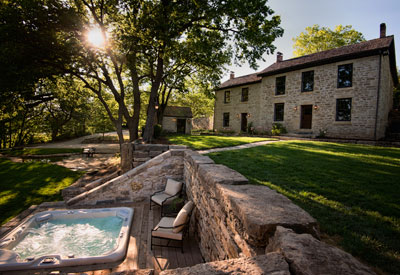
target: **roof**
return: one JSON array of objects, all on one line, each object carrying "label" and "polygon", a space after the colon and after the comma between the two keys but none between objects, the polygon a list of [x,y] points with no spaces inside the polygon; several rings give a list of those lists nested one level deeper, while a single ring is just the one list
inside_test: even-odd
[{"label": "roof", "polygon": [[218,90],[225,89],[229,87],[239,86],[252,83],[259,82],[263,76],[268,76],[287,72],[306,68],[321,65],[358,58],[381,54],[385,51],[388,51],[389,55],[391,75],[396,86],[398,83],[398,78],[396,66],[394,42],[394,36],[388,36],[367,41],[366,41],[351,45],[312,54],[275,63],[258,73],[232,79],[230,79],[219,86]]},{"label": "roof", "polygon": [[232,87],[241,86],[245,84],[251,84],[259,82],[261,82],[262,77],[258,76],[258,73],[254,73],[252,74],[251,74],[234,78],[228,80],[224,82],[219,86],[218,90],[224,89]]},{"label": "roof", "polygon": [[190,107],[169,106],[167,106],[164,111],[163,117],[180,117],[191,118],[193,117],[192,112]]}]

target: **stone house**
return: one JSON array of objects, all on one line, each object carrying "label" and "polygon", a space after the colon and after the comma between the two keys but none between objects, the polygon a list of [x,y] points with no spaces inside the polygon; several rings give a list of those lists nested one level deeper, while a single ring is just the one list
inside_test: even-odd
[{"label": "stone house", "polygon": [[162,127],[164,131],[172,133],[176,133],[191,134],[192,126],[192,121],[193,115],[190,107],[167,106],[165,109],[163,114]]},{"label": "stone house", "polygon": [[318,136],[323,130],[327,137],[339,138],[377,140],[385,137],[385,132],[388,125],[388,114],[392,107],[393,93],[393,87],[398,84],[395,56],[394,36],[386,36],[386,25],[381,23],[380,38],[288,60],[283,60],[282,54],[278,52],[276,62],[258,73],[237,77],[232,72],[230,79],[220,85],[216,92],[216,100],[214,114],[214,130],[223,131],[246,132],[250,122],[256,132],[265,132],[270,131],[274,123],[280,123],[285,127],[289,134],[300,136]]}]

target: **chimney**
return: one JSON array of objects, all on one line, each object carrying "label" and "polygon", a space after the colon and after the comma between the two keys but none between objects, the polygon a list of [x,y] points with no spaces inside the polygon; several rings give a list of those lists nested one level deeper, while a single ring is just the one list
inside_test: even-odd
[{"label": "chimney", "polygon": [[234,79],[235,78],[235,74],[234,71],[231,71],[230,74],[230,79]]},{"label": "chimney", "polygon": [[277,58],[276,62],[282,62],[283,60],[283,54],[281,52],[277,52]]},{"label": "chimney", "polygon": [[380,26],[380,38],[382,38],[386,37],[386,25],[385,23],[381,23]]}]

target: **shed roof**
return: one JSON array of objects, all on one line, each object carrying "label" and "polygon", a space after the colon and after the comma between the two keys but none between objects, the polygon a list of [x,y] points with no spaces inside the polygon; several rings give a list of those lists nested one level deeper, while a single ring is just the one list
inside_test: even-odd
[{"label": "shed roof", "polygon": [[164,111],[163,117],[178,117],[191,118],[193,117],[192,112],[190,107],[169,106],[167,106]]}]

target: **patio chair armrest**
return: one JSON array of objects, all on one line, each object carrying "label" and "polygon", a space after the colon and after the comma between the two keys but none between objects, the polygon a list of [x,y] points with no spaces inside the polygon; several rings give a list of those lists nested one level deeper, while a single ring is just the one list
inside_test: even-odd
[{"label": "patio chair armrest", "polygon": [[174,197],[177,197],[179,195],[177,194],[170,196],[164,199],[161,203],[161,204],[165,204],[163,203],[170,199]]},{"label": "patio chair armrest", "polygon": [[151,195],[149,196],[151,197],[159,193],[161,193],[165,191],[166,190],[160,190],[162,191],[157,191],[155,192]]}]

